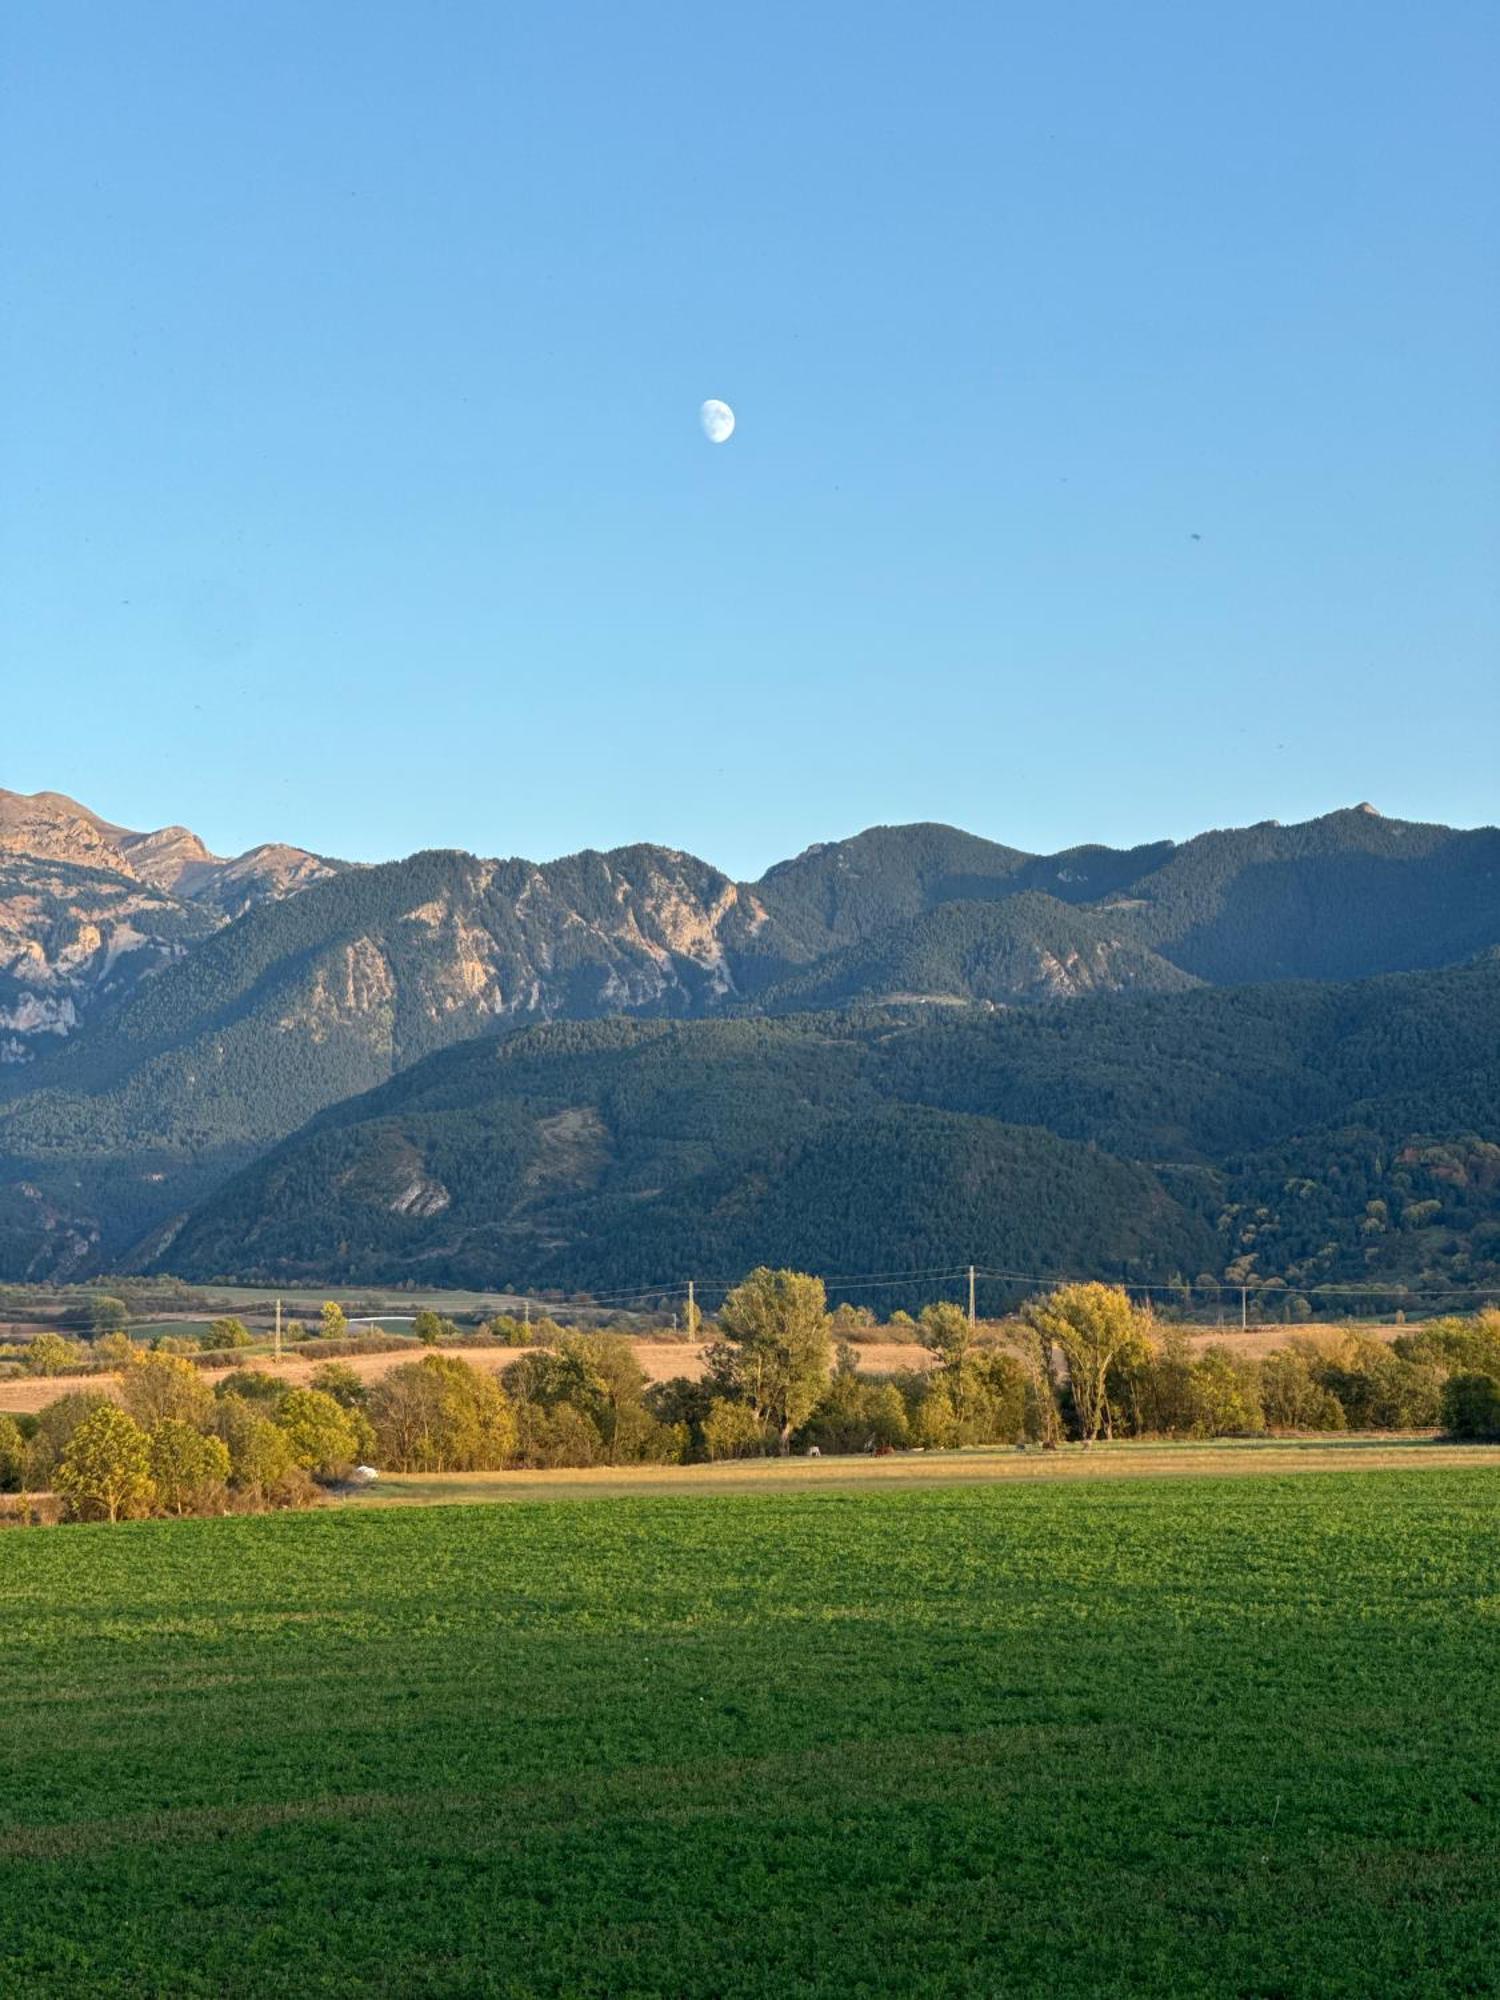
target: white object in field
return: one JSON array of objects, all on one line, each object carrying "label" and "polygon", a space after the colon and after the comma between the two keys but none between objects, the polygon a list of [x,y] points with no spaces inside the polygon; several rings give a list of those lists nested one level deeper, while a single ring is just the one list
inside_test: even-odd
[{"label": "white object in field", "polygon": [[367,1484],[377,1481],[380,1476],[377,1469],[367,1465],[360,1465],[355,1468],[350,1476],[352,1483]]},{"label": "white object in field", "polygon": [[709,398],[703,402],[700,408],[700,422],[707,440],[714,444],[721,444],[727,441],[734,432],[736,421],[734,412],[724,401]]}]

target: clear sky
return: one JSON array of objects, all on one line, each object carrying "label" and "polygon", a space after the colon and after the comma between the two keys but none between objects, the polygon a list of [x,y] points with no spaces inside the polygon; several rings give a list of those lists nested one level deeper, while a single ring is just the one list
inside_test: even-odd
[{"label": "clear sky", "polygon": [[[647,838],[691,848],[737,873],[875,821],[939,818],[1030,848],[1175,834],[1371,799],[1386,812],[1472,824],[1498,817],[1500,433],[1499,13],[1491,0],[1259,0],[1252,6],[1107,0],[756,0],[753,5],[562,0],[16,0],[1,21],[0,215],[7,301],[0,333],[0,785],[67,790],[128,825],[185,820],[223,851],[278,837],[359,859],[439,845],[535,856]],[[731,442],[707,444],[696,411],[712,395],[738,412]]]}]

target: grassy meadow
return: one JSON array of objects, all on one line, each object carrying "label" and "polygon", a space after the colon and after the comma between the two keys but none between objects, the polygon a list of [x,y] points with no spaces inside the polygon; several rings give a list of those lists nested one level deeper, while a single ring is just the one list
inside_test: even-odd
[{"label": "grassy meadow", "polygon": [[1500,1512],[1500,1473],[1425,1461],[1421,1468],[1217,1476],[683,1492],[510,1506],[384,1507],[5,1534],[0,1547],[0,1992],[42,1996],[1049,1994],[1480,1994],[1500,1988]]}]

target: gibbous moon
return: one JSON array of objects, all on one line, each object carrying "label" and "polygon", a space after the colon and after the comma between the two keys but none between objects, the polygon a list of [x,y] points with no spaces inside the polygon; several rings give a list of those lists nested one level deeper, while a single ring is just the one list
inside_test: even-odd
[{"label": "gibbous moon", "polygon": [[734,432],[736,420],[733,410],[724,402],[716,399],[708,399],[702,403],[699,414],[701,426],[708,441],[716,445],[726,442]]}]

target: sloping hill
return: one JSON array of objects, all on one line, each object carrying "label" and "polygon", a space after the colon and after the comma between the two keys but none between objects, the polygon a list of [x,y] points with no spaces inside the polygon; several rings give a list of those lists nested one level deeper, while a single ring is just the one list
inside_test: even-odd
[{"label": "sloping hill", "polygon": [[830,953],[766,991],[760,1003],[770,1013],[846,1005],[853,1001],[987,1001],[998,1004],[1035,1004],[1112,991],[1186,991],[1198,982],[1132,938],[1129,924],[1102,918],[1037,892],[1021,892],[1001,902],[949,902],[916,917],[889,926],[852,945]]},{"label": "sloping hill", "polygon": [[1024,853],[937,823],[872,828],[848,839],[816,845],[793,859],[774,865],[755,885],[756,895],[804,956],[814,956],[864,939],[894,923],[915,917],[949,901],[991,900],[1014,893],[1018,874],[1030,858]]},{"label": "sloping hill", "polygon": [[1387,819],[1363,805],[1289,828],[1273,824],[1200,836],[1176,849],[1162,865],[1121,890],[1141,939],[1185,970],[1214,984],[1297,978],[1346,979],[1454,962],[1500,942],[1500,829],[1464,831]]},{"label": "sloping hill", "polygon": [[1206,1271],[1301,1286],[1369,1280],[1500,1283],[1500,956],[1466,968],[1335,987],[1304,985],[1081,1001],[1068,1009],[1006,1013],[805,1015],[777,1021],[556,1026],[449,1050],[324,1117],[213,1195],[159,1253],[162,1265],[188,1276],[327,1276],[598,1288],[731,1273],[764,1257],[842,1272],[972,1260],[1016,1269],[1080,1268],[1142,1279]]},{"label": "sloping hill", "polygon": [[1208,1254],[1213,1240],[1145,1171],[1038,1131],[885,1099],[879,1038],[832,1015],[782,1023],[605,1024],[541,1029],[446,1051],[353,1106],[341,1106],[215,1196],[161,1252],[161,1260],[182,1271],[333,1272],[370,1276],[419,1273],[435,1282],[494,1283],[501,1271],[530,1286],[607,1287],[660,1282],[665,1274],[729,1274],[766,1258],[837,1270],[951,1258],[954,1241],[973,1242],[976,1256],[1074,1258],[1106,1249],[1122,1269],[1165,1271]]}]

